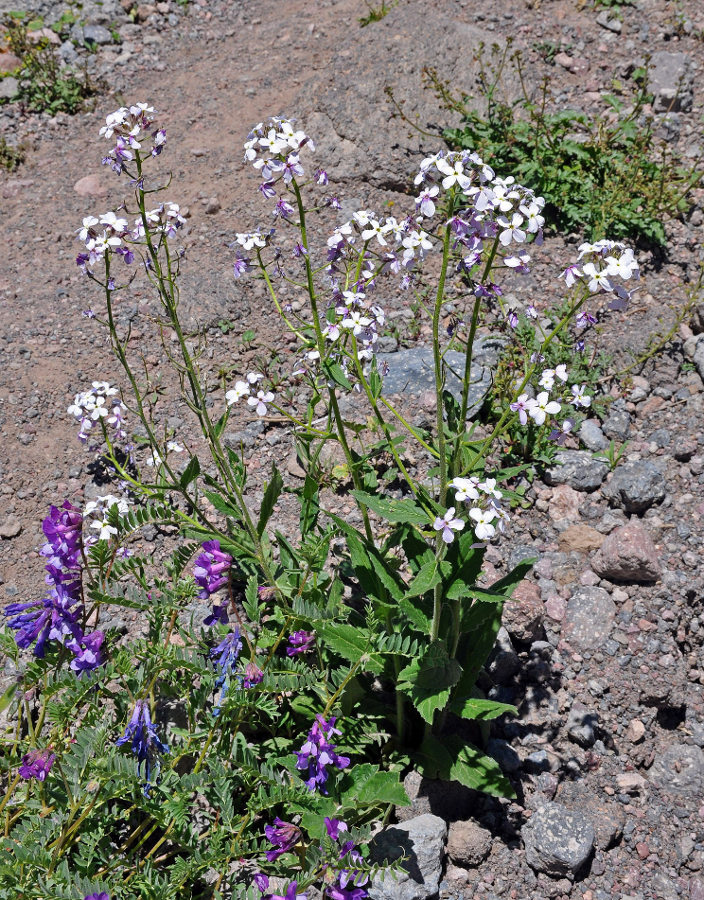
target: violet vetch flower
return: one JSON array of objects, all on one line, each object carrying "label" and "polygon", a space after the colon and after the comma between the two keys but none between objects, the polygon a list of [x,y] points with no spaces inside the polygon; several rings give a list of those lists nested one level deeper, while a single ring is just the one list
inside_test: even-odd
[{"label": "violet vetch flower", "polygon": [[218,704],[213,709],[213,715],[218,716],[229,686],[230,679],[233,674],[242,646],[239,629],[237,627],[234,632],[227,634],[221,643],[210,651],[209,657],[215,661],[215,666],[219,673],[215,683],[215,688],[221,688]]},{"label": "violet vetch flower", "polygon": [[321,714],[317,714],[315,723],[309,732],[307,740],[299,752],[295,752],[298,758],[296,768],[307,773],[308,777],[305,783],[310,791],[318,790],[323,794],[328,794],[325,785],[329,775],[327,767],[331,765],[341,770],[350,765],[350,758],[337,755],[335,745],[328,742],[327,738],[342,733],[337,729],[333,727],[337,717],[331,717],[327,723]]},{"label": "violet vetch flower", "polygon": [[324,822],[329,837],[333,840],[337,841],[339,837],[340,832],[344,832],[348,830],[348,827],[345,822],[333,818],[325,817]]},{"label": "violet vetch flower", "polygon": [[24,756],[18,771],[20,776],[26,780],[34,779],[43,782],[46,778],[52,766],[56,755],[46,748],[45,750],[33,750]]},{"label": "violet vetch flower", "polygon": [[269,883],[269,877],[262,873],[258,873],[254,878],[255,884],[262,894],[261,900],[307,900],[307,894],[297,894],[297,882],[294,881],[290,883],[284,895],[268,893]]},{"label": "violet vetch flower", "polygon": [[104,663],[104,656],[103,645],[105,638],[105,634],[100,629],[94,632],[83,636],[82,640],[68,646],[76,654],[71,663],[71,669],[75,671],[79,676],[85,672],[93,671]]},{"label": "violet vetch flower", "polygon": [[252,687],[257,684],[261,683],[264,677],[264,673],[255,663],[250,661],[246,667],[243,682],[243,687],[247,689]]},{"label": "violet vetch flower", "polygon": [[[368,896],[367,885],[369,880],[368,875],[359,870],[351,869],[342,869],[336,872],[336,881],[325,889],[325,896],[333,900],[365,900]],[[342,847],[340,853],[341,861],[346,857],[353,862],[361,862],[362,858],[353,841],[349,839]]]},{"label": "violet vetch flower", "polygon": [[92,893],[84,897],[84,900],[111,900],[107,892],[100,892],[98,893]]},{"label": "violet vetch flower", "polygon": [[[220,550],[220,544],[218,540],[213,540],[202,543],[203,552],[196,559],[193,573],[195,581],[202,588],[198,596],[202,599],[206,599],[228,583],[228,574],[232,561],[232,557]],[[204,624],[210,625],[216,622],[227,624],[227,600],[224,605],[214,602],[212,614],[204,620]]]},{"label": "violet vetch flower", "polygon": [[120,746],[128,742],[131,743],[133,753],[137,758],[140,770],[144,762],[144,774],[145,778],[144,793],[148,797],[151,782],[151,777],[155,766],[158,772],[160,767],[159,754],[169,753],[169,747],[159,739],[156,733],[156,729],[151,720],[148,703],[144,700],[138,700],[135,704],[134,711],[123,736],[116,741],[116,746]]},{"label": "violet vetch flower", "polygon": [[292,850],[301,838],[301,830],[296,826],[291,823],[284,822],[279,817],[275,817],[273,825],[269,825],[265,827],[265,834],[268,841],[273,845],[275,849],[266,851],[265,856],[271,862],[275,861],[281,855]]},{"label": "violet vetch flower", "polygon": [[286,652],[289,657],[293,657],[311,651],[315,638],[315,632],[307,632],[302,629],[291,634],[288,639],[288,645]]}]

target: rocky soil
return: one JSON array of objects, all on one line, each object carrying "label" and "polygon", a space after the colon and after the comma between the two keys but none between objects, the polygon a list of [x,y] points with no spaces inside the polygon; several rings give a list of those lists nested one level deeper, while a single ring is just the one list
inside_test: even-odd
[{"label": "rocky soil", "polygon": [[[172,197],[189,211],[182,289],[185,317],[208,332],[215,360],[236,358],[239,372],[273,345],[285,363],[293,357],[255,283],[234,284],[232,236],[263,218],[253,179],[241,165],[241,143],[252,124],[280,111],[301,118],[347,209],[408,204],[409,177],[424,152],[441,144],[393,119],[383,89],[388,83],[408,115],[433,134],[451,118],[422,87],[421,69],[430,64],[466,92],[477,91],[473,52],[479,43],[513,38],[525,50],[536,82],[545,70],[553,77],[558,102],[594,110],[611,84],[648,52],[659,59],[654,108],[670,141],[680,140],[691,157],[702,151],[701,133],[704,14],[698,0],[637,0],[635,5],[603,10],[572,0],[498,0],[483,7],[461,0],[400,0],[383,20],[360,29],[361,0],[199,0],[184,7],[169,0],[150,5],[87,0],[74,40],[92,43],[91,53],[66,40],[58,49],[66,62],[82,61],[108,85],[92,111],[74,117],[29,115],[14,101],[0,107],[2,134],[27,146],[27,161],[16,173],[0,175],[2,254],[0,266],[0,424],[1,428],[0,593],[8,602],[35,596],[43,587],[39,524],[49,504],[67,498],[79,504],[102,493],[65,410],[74,394],[94,379],[120,380],[101,331],[80,313],[98,302],[95,291],[75,268],[75,233],[82,217],[120,204],[127,187],[100,165],[99,120],[123,102],[147,99],[162,112],[170,140],[165,164],[173,169]],[[385,840],[418,850],[405,882],[376,886],[376,896],[412,900],[427,897],[604,900],[704,900],[704,574],[700,563],[704,507],[704,316],[701,310],[639,375],[605,387],[612,401],[605,421],[590,420],[528,494],[535,506],[514,518],[510,535],[488,551],[491,568],[499,577],[526,555],[539,558],[532,575],[511,602],[489,666],[495,699],[518,704],[520,717],[495,724],[488,747],[517,787],[516,801],[500,801],[408,778],[412,801]],[[668,255],[642,258],[642,289],[631,309],[604,317],[601,338],[619,369],[673,313],[701,264],[701,196],[682,220],[670,223]],[[297,476],[287,431],[274,423],[248,422],[244,410],[231,435],[248,453],[253,503],[273,460],[288,459],[288,475]],[[574,252],[576,236],[548,238],[535,271],[516,290],[514,301],[559,297],[554,275]],[[404,297],[390,304],[402,343],[420,356],[428,334],[416,332]],[[149,296],[126,292],[121,314],[148,343]],[[612,441],[629,443],[616,470],[591,456]],[[190,439],[184,411],[174,404],[167,417],[181,438]],[[533,48],[542,41],[562,47],[551,68]],[[55,3],[25,3],[51,23],[62,12]],[[147,343],[144,357],[154,372],[163,364],[163,349]],[[166,538],[155,529],[146,535],[158,557]],[[423,395],[407,398],[412,414],[422,416]],[[241,334],[252,327],[255,345],[242,347]],[[0,0],[0,10],[20,7],[26,0]],[[2,79],[0,96],[12,96],[13,86]]]}]

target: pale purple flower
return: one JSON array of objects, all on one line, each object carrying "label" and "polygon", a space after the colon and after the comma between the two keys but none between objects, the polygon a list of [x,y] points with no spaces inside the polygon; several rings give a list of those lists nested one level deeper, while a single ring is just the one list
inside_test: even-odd
[{"label": "pale purple flower", "polygon": [[516,401],[510,404],[510,409],[515,412],[518,412],[520,424],[526,426],[528,417],[536,402],[533,398],[529,398],[527,394],[523,393],[518,397]]},{"label": "pale purple flower", "polygon": [[273,862],[286,852],[290,852],[301,839],[302,835],[300,828],[293,824],[284,821],[276,817],[273,825],[267,825],[265,828],[265,834],[268,841],[273,845],[275,849],[266,851],[265,855],[268,861]]},{"label": "pale purple flower", "polygon": [[571,386],[572,400],[569,402],[577,408],[588,408],[591,404],[591,397],[586,392],[586,384]]},{"label": "pale purple flower", "polygon": [[266,392],[259,390],[255,396],[249,396],[247,402],[250,406],[254,407],[256,412],[260,416],[265,416],[268,411],[268,406],[274,399],[274,395],[271,391]]},{"label": "pale purple flower", "polygon": [[296,752],[297,758],[296,768],[308,774],[305,784],[311,792],[317,789],[323,794],[328,794],[325,785],[329,776],[327,767],[332,766],[340,770],[348,767],[351,759],[337,754],[335,745],[329,742],[328,738],[342,733],[333,726],[337,718],[332,716],[328,722],[318,713],[315,722],[309,733],[306,741],[300,751]]},{"label": "pale purple flower", "polygon": [[455,507],[450,507],[442,517],[436,517],[434,524],[434,529],[441,532],[442,538],[446,544],[450,544],[454,539],[454,532],[462,530],[465,524],[461,519],[455,518]]}]

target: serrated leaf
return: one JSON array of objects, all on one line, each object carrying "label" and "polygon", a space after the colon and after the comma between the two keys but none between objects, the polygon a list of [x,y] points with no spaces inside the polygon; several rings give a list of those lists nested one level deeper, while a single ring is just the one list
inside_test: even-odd
[{"label": "serrated leaf", "polygon": [[433,588],[440,582],[442,577],[439,568],[438,562],[435,558],[423,565],[409,585],[405,599],[421,596]]},{"label": "serrated leaf", "polygon": [[355,809],[359,806],[374,806],[384,804],[392,804],[402,806],[408,805],[410,801],[403,786],[399,781],[397,772],[380,771],[378,767],[368,764],[362,764],[354,767],[349,774],[352,784],[342,794],[340,803]]},{"label": "serrated leaf", "polygon": [[383,498],[357,490],[352,490],[351,493],[357,501],[389,522],[428,525],[430,521],[430,517],[428,513],[416,504],[414,500],[408,498],[400,500]]},{"label": "serrated leaf", "polygon": [[397,689],[409,697],[424,720],[431,724],[435,710],[444,708],[449,700],[451,688],[460,680],[462,669],[457,660],[450,658],[443,643],[439,641],[433,641],[422,658],[414,660],[399,673]]},{"label": "serrated leaf", "polygon": [[459,737],[443,735],[441,739],[429,734],[424,739],[419,750],[413,755],[418,769],[425,777],[457,782],[472,789],[500,797],[515,797],[515,793],[510,783],[502,773],[498,763],[473,745]]},{"label": "serrated leaf", "polygon": [[352,625],[341,623],[327,623],[319,631],[323,641],[330,649],[352,663],[362,660],[362,671],[370,671],[377,674],[383,671],[383,661],[379,653],[372,650],[367,635],[360,629]]},{"label": "serrated leaf", "polygon": [[283,480],[275,464],[274,464],[271,478],[266,488],[262,502],[257,527],[257,532],[260,537],[263,533],[277,501],[283,489]]}]

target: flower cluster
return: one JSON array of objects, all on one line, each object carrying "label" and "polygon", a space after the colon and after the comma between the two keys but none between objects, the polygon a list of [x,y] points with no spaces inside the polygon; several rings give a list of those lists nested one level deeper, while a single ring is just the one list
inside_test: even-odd
[{"label": "flower cluster", "polygon": [[159,754],[165,754],[169,752],[168,746],[161,741],[151,720],[148,702],[144,700],[137,700],[131,718],[126,728],[124,735],[115,742],[118,747],[130,741],[133,754],[136,756],[140,770],[144,763],[144,776],[145,780],[144,791],[145,797],[149,794],[152,772],[156,766],[158,772],[160,765]]},{"label": "flower cluster", "polygon": [[312,650],[315,640],[315,632],[307,632],[302,630],[291,633],[288,639],[288,645],[286,652],[289,657],[297,656]]},{"label": "flower cluster", "polygon": [[110,438],[113,443],[124,441],[128,437],[125,428],[125,414],[128,410],[117,395],[118,389],[103,381],[93,381],[90,389],[76,394],[72,405],[68,407],[67,412],[75,418],[79,424],[78,439],[85,443],[92,429],[99,423],[111,432]]},{"label": "flower cluster", "polygon": [[217,704],[213,709],[213,715],[218,716],[228,690],[231,678],[234,673],[237,662],[242,649],[242,643],[239,628],[235,628],[234,632],[229,632],[217,646],[210,650],[209,656],[215,663],[215,667],[219,674],[215,683],[216,690],[220,687],[220,696]]},{"label": "flower cluster", "polygon": [[[196,558],[193,573],[196,583],[201,589],[198,595],[201,599],[207,599],[223,587],[228,584],[230,567],[232,563],[232,556],[220,550],[220,543],[217,539],[202,543],[203,552]],[[203,622],[207,625],[211,625],[217,622],[227,625],[228,619],[227,609],[228,599],[220,602],[214,601],[212,612]]]},{"label": "flower cluster", "polygon": [[[119,532],[110,521],[110,512],[115,506],[119,515],[126,515],[130,509],[126,499],[107,494],[87,503],[84,508],[84,517],[91,516],[95,517],[89,527],[99,533],[92,538],[93,541],[102,540],[109,540]],[[92,537],[88,537],[85,543],[90,543]]]},{"label": "flower cluster", "polygon": [[[85,249],[76,258],[76,263],[84,273],[92,272],[94,267],[114,254],[122,258],[125,263],[129,265],[134,262],[135,254],[131,245],[143,244],[148,230],[150,235],[172,238],[186,222],[178,204],[166,200],[153,209],[145,211],[144,216],[135,219],[131,228],[126,218],[118,217],[113,210],[103,214],[98,218],[91,216],[84,217],[81,228],[77,232],[78,239],[85,245]],[[109,289],[114,289],[114,284],[111,279],[108,283]]]},{"label": "flower cluster", "polygon": [[297,881],[290,882],[284,894],[277,894],[269,892],[269,877],[262,873],[258,873],[254,878],[255,883],[261,894],[261,900],[307,900],[307,894],[299,894],[297,891]]},{"label": "flower cluster", "polygon": [[[490,540],[498,532],[503,532],[510,517],[500,505],[503,496],[496,486],[496,480],[491,478],[481,479],[476,476],[470,477],[455,477],[448,485],[454,490],[456,502],[465,504],[476,538],[480,541]],[[464,520],[455,517],[455,507],[450,507],[443,518],[437,517],[434,524],[435,530],[440,531],[443,539],[446,543],[451,543],[454,538],[453,532],[464,529]]]},{"label": "flower cluster", "polygon": [[329,721],[325,720],[322,715],[318,714],[315,722],[309,733],[306,741],[300,751],[296,752],[297,758],[296,768],[306,773],[308,777],[305,782],[311,792],[317,789],[323,794],[327,794],[325,787],[329,774],[327,770],[327,766],[333,766],[340,770],[350,765],[350,758],[337,755],[335,745],[329,742],[328,738],[342,733],[333,726],[337,717],[331,717]]},{"label": "flower cluster", "polygon": [[100,135],[110,141],[115,140],[115,144],[103,160],[103,164],[108,165],[119,175],[126,170],[126,164],[134,160],[136,152],[140,151],[145,140],[151,142],[150,155],[155,156],[160,154],[166,142],[166,131],[155,124],[155,110],[146,103],[138,103],[129,107],[123,107],[107,116],[105,125],[100,130]]},{"label": "flower cluster", "polygon": [[293,824],[282,821],[279,817],[275,817],[273,826],[269,825],[265,827],[265,834],[268,841],[273,845],[274,849],[266,851],[265,855],[268,861],[273,862],[286,852],[290,852],[301,839],[302,835],[300,828]]},{"label": "flower cluster", "polygon": [[22,758],[22,762],[18,770],[20,777],[26,780],[34,779],[43,782],[46,778],[55,760],[55,754],[48,749],[40,750],[36,749],[31,751]]},{"label": "flower cluster", "polygon": [[[518,420],[523,427],[528,424],[529,418],[538,427],[544,425],[549,416],[554,416],[561,412],[563,403],[568,401],[576,410],[587,409],[592,403],[585,384],[572,384],[570,388],[571,397],[567,398],[563,396],[569,377],[565,364],[553,368],[544,370],[538,380],[538,386],[545,389],[532,398],[528,393],[522,393],[510,405],[510,409],[518,414]],[[564,420],[559,429],[554,429],[549,437],[561,444],[574,426],[574,420],[568,418]],[[551,399],[551,393],[557,389],[559,399]]]},{"label": "flower cluster", "polygon": [[[251,130],[244,145],[245,153],[245,161],[251,162],[255,169],[259,171],[262,179],[259,189],[263,196],[269,199],[276,197],[281,188],[287,189],[294,178],[301,178],[305,173],[300,161],[300,154],[304,147],[314,153],[315,148],[311,139],[304,131],[296,129],[293,121],[283,117],[271,117],[266,124],[260,123]],[[316,180],[321,184],[326,183],[327,179],[320,174]]]},{"label": "flower cluster", "polygon": [[[632,293],[622,283],[639,277],[639,265],[632,249],[627,247],[623,243],[604,239],[593,243],[583,243],[578,250],[578,262],[568,267],[560,276],[569,288],[578,283],[585,284],[590,294],[612,294],[614,298],[609,305],[611,309],[624,309]],[[596,322],[596,318],[586,310],[581,309],[576,318],[577,326],[581,328]]]},{"label": "flower cluster", "polygon": [[260,416],[265,416],[268,411],[268,405],[272,403],[275,399],[274,394],[270,391],[265,391],[260,389],[255,391],[257,385],[264,377],[262,374],[251,372],[246,376],[246,380],[240,380],[236,381],[235,386],[225,393],[227,405],[230,406],[237,402],[242,398],[247,397],[247,403]]}]

